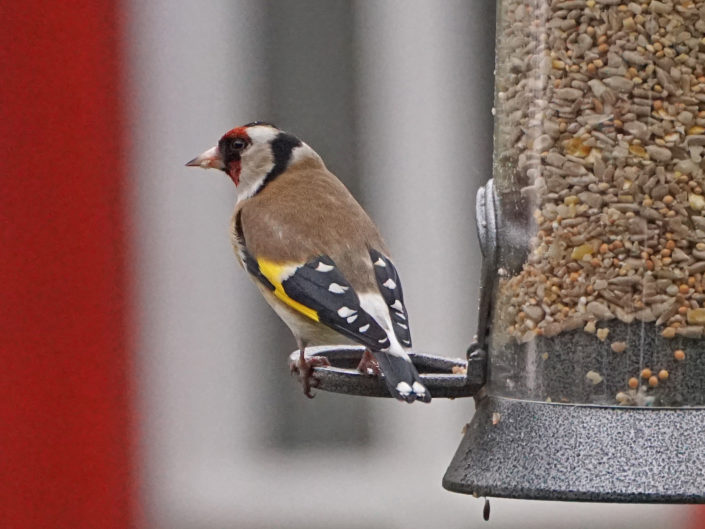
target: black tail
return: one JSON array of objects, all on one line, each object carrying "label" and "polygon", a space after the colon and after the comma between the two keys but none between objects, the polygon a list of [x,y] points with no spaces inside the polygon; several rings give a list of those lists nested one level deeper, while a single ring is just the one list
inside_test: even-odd
[{"label": "black tail", "polygon": [[408,358],[384,352],[373,352],[381,370],[385,377],[385,381],[390,392],[395,398],[411,403],[417,400],[430,403],[432,396],[421,380],[419,375],[416,369]]}]

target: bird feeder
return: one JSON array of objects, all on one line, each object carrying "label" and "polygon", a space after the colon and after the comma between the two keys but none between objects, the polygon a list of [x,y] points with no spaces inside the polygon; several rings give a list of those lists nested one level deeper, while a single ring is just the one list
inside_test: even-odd
[{"label": "bird feeder", "polygon": [[[475,396],[476,410],[442,483],[450,491],[479,495],[534,499],[621,502],[705,502],[705,82],[705,3],[674,1],[631,2],[615,0],[504,0],[498,2],[494,176],[477,195],[477,221],[483,261],[478,333],[465,362],[417,354],[413,359],[434,398]],[[311,351],[328,356],[334,366],[317,370],[322,389],[354,394],[385,395],[382,381],[352,371],[362,348]]]}]

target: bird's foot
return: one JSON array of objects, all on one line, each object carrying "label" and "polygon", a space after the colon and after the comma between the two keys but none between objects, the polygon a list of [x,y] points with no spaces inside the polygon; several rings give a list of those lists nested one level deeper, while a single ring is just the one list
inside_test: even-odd
[{"label": "bird's foot", "polygon": [[297,361],[290,363],[290,369],[292,373],[298,374],[301,383],[303,387],[304,394],[309,398],[315,397],[311,392],[312,388],[318,387],[320,380],[314,374],[314,367],[328,367],[331,365],[329,361],[326,357],[320,356],[311,357],[307,359],[302,352]]},{"label": "bird's foot", "polygon": [[363,374],[368,375],[379,375],[381,371],[379,364],[372,354],[368,349],[365,349],[361,359],[356,369]]}]

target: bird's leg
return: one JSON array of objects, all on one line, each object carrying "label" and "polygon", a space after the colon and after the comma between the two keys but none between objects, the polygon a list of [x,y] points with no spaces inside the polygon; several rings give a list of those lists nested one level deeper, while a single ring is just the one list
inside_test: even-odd
[{"label": "bird's leg", "polygon": [[360,372],[364,374],[368,374],[379,375],[381,372],[379,365],[377,361],[369,350],[370,349],[365,349],[361,359],[356,369]]},{"label": "bird's leg", "polygon": [[314,396],[311,392],[311,387],[318,387],[319,381],[313,374],[315,367],[326,367],[331,365],[326,357],[321,356],[317,356],[306,359],[305,354],[305,344],[299,342],[299,350],[300,352],[298,361],[290,365],[291,373],[298,372],[303,388],[304,394],[311,399]]}]

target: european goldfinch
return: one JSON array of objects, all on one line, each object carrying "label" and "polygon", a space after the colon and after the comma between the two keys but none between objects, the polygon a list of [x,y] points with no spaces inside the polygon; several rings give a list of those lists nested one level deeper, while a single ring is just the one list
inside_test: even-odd
[{"label": "european goldfinch", "polygon": [[237,186],[237,199],[231,225],[232,240],[238,260],[275,311],[288,326],[296,339],[300,352],[297,368],[302,376],[305,392],[309,398],[313,367],[323,362],[304,358],[305,347],[317,345],[362,344],[368,348],[359,367],[364,373],[371,364],[383,373],[390,392],[396,398],[407,402],[431,400],[431,395],[420,379],[406,351],[412,346],[408,318],[399,277],[377,228],[347,189],[325,166],[320,156],[306,143],[268,123],[256,122],[229,130],[217,144],[185,165],[223,170]]}]

